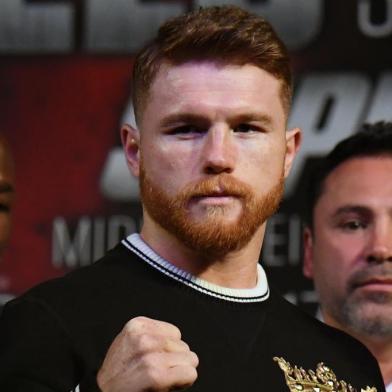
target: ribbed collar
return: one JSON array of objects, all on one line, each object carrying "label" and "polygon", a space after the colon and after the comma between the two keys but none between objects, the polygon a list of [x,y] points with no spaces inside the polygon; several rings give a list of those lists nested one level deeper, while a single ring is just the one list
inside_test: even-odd
[{"label": "ribbed collar", "polygon": [[257,267],[257,284],[254,288],[248,289],[236,289],[220,286],[199,278],[179,268],[160,256],[143,241],[139,234],[135,233],[130,235],[122,241],[123,245],[136,254],[143,260],[156,269],[165,275],[190,287],[204,294],[232,302],[241,302],[245,303],[254,302],[261,302],[265,300],[269,297],[269,288],[265,272],[259,263]]}]

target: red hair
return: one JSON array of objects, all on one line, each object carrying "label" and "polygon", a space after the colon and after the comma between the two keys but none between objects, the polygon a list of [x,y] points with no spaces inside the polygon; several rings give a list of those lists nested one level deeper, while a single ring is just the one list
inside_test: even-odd
[{"label": "red hair", "polygon": [[236,6],[213,6],[199,9],[169,20],[161,26],[155,39],[142,49],[136,58],[133,71],[133,88],[132,93],[136,119],[138,119],[147,101],[151,85],[160,67],[163,62],[175,65],[181,64],[192,60],[211,60],[218,63],[239,65],[250,64],[256,65],[276,77],[282,84],[281,96],[284,109],[288,113],[291,101],[292,91],[292,78],[287,49],[269,23],[261,17],[250,13]]}]

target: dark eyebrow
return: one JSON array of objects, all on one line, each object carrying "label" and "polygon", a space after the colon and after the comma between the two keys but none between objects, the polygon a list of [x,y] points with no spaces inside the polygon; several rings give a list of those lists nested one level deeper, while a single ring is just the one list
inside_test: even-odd
[{"label": "dark eyebrow", "polygon": [[[206,124],[210,122],[206,117],[193,113],[176,113],[167,116],[161,121],[160,126],[165,127],[172,125],[176,123],[185,123]],[[273,121],[272,122],[272,117],[266,114],[254,113],[248,113],[246,114],[242,114],[229,118],[230,123],[240,123],[253,122],[255,121],[260,122],[266,125],[271,125]]]},{"label": "dark eyebrow", "polygon": [[192,113],[177,113],[169,115],[167,117],[163,118],[160,124],[161,127],[165,127],[170,126],[177,123],[188,123],[205,124],[209,122],[205,117]]},{"label": "dark eyebrow", "polygon": [[252,113],[240,115],[233,117],[233,120],[238,123],[240,123],[245,122],[243,123],[252,122],[260,122],[265,124],[266,125],[271,125],[273,121],[272,122],[272,117],[266,114]]},{"label": "dark eyebrow", "polygon": [[343,214],[351,213],[355,213],[357,214],[370,216],[372,214],[371,210],[367,207],[359,205],[347,205],[340,207],[334,212],[333,217],[336,217]]}]

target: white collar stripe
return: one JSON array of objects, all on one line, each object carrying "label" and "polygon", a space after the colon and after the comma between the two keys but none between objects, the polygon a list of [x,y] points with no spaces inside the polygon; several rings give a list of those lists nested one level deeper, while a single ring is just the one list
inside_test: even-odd
[{"label": "white collar stripe", "polygon": [[160,271],[176,280],[181,282],[202,292],[213,296],[238,302],[257,302],[267,298],[263,298],[270,293],[267,292],[260,296],[248,297],[239,297],[221,293],[214,291],[202,286],[187,278],[190,274],[182,270],[180,274],[176,271],[172,271],[168,268],[156,263],[138,249],[131,244],[125,240],[123,240],[123,244],[129,249],[135,253],[136,253],[149,264]]},{"label": "white collar stripe", "polygon": [[269,292],[268,283],[264,271],[260,265],[258,265],[258,283],[256,287],[252,289],[233,289],[215,285],[197,277],[175,266],[161,257],[155,252],[142,240],[138,234],[132,234],[122,241],[122,244],[150,265],[164,274],[202,293],[218,298],[234,302],[260,302],[266,300],[269,296]]}]

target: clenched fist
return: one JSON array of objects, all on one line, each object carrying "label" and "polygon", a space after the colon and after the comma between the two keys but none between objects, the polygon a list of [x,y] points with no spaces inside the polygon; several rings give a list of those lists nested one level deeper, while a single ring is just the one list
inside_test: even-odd
[{"label": "clenched fist", "polygon": [[175,326],[166,322],[151,319],[144,317],[136,317],[128,322],[109,348],[101,368],[98,373],[97,380],[98,385],[103,392],[141,392],[146,391],[163,392],[187,388],[195,382],[197,374],[198,357],[181,338],[181,331]]}]

